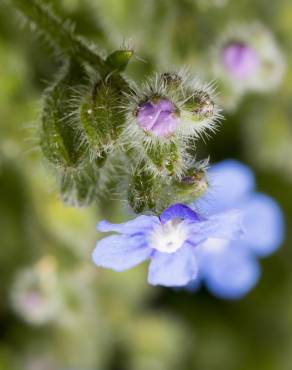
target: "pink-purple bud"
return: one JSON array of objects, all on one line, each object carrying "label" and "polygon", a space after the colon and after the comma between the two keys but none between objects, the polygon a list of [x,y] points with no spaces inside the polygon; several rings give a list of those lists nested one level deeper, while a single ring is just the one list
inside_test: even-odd
[{"label": "pink-purple bud", "polygon": [[226,69],[234,78],[239,79],[243,79],[247,78],[251,76],[255,73],[259,66],[259,58],[256,52],[253,48],[246,44],[238,42],[233,42],[228,45],[224,48],[222,57],[224,65]]},{"label": "pink-purple bud", "polygon": [[153,101],[148,101],[140,105],[137,112],[137,117],[138,125],[146,131],[150,132],[154,135],[158,137],[168,137],[175,131],[179,121],[177,114],[177,110],[174,104],[170,101],[166,99],[159,98],[158,100]]}]

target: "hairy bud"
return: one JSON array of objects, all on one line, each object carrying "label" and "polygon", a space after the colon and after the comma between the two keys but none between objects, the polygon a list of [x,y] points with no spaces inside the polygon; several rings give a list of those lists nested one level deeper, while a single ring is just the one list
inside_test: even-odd
[{"label": "hairy bud", "polygon": [[214,75],[222,85],[223,94],[220,97],[220,102],[226,108],[233,109],[236,105],[243,93],[250,91],[263,92],[272,90],[278,87],[282,80],[286,68],[286,64],[283,55],[270,31],[258,22],[244,24],[233,24],[229,25],[219,38],[211,53],[212,67]]},{"label": "hairy bud", "polygon": [[160,137],[168,137],[172,135],[175,131],[179,121],[177,114],[177,109],[174,104],[170,101],[166,99],[159,97],[152,97],[152,99],[140,104],[140,105],[137,109],[137,121],[139,126],[147,132],[151,133],[155,136]]},{"label": "hairy bud", "polygon": [[98,159],[105,157],[108,152],[112,151],[118,139],[124,124],[125,116],[121,108],[124,97],[119,89],[114,85],[112,80],[109,78],[105,80],[99,80],[94,86],[90,94],[87,95],[83,100],[80,107],[80,121],[82,128],[82,132],[84,136],[84,142],[88,148],[88,150],[92,159]]},{"label": "hairy bud", "polygon": [[185,103],[184,107],[187,111],[191,113],[191,119],[193,119],[199,121],[199,122],[205,119],[211,118],[214,114],[216,109],[214,101],[207,92],[203,91],[198,91]]},{"label": "hairy bud", "polygon": [[57,80],[45,93],[43,108],[41,119],[40,136],[40,144],[44,155],[50,162],[58,167],[67,168],[77,167],[84,157],[84,147],[74,128],[72,121],[72,112],[71,101],[74,95],[73,88],[79,83],[83,73],[82,69],[74,64],[66,64],[63,69]]},{"label": "hairy bud", "polygon": [[208,187],[208,183],[206,173],[204,169],[191,169],[186,172],[184,176],[182,176],[180,180],[175,180],[173,184],[174,188],[174,191],[176,195],[182,202],[186,202],[193,201],[203,195],[206,191]]},{"label": "hairy bud", "polygon": [[179,87],[182,82],[183,82],[182,78],[178,73],[174,72],[163,72],[160,77],[161,81],[165,86],[166,88]]},{"label": "hairy bud", "polygon": [[145,164],[145,168],[157,177],[173,176],[180,177],[183,173],[187,162],[189,145],[205,133],[212,131],[216,128],[217,122],[220,117],[219,110],[214,101],[212,86],[202,84],[198,80],[191,79],[187,73],[166,72],[156,76],[140,88],[133,86],[132,93],[128,95],[129,103],[127,107],[127,120],[125,129],[122,134],[122,141],[135,150],[138,163],[142,160]]},{"label": "hairy bud", "polygon": [[119,72],[123,72],[126,68],[128,64],[134,53],[134,51],[132,50],[116,50],[107,57],[106,61],[107,65],[115,71]]},{"label": "hairy bud", "polygon": [[141,163],[135,170],[130,179],[128,190],[128,200],[130,205],[136,213],[141,213],[147,211],[158,214],[170,205],[174,203],[187,202],[192,202],[204,194],[208,187],[208,183],[206,173],[206,161],[193,164],[192,167],[185,171],[183,175],[178,177],[176,176],[162,177],[154,176],[152,171],[147,170],[144,163]]}]

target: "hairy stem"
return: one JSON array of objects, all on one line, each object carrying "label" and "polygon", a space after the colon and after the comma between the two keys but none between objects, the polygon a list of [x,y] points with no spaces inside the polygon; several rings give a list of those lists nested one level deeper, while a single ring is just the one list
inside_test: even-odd
[{"label": "hairy stem", "polygon": [[109,67],[96,51],[92,50],[83,39],[75,34],[72,27],[65,21],[55,14],[45,2],[41,0],[10,0],[26,18],[60,51],[64,54],[77,60],[80,62],[86,62],[99,71],[102,75],[106,75],[111,72]]}]

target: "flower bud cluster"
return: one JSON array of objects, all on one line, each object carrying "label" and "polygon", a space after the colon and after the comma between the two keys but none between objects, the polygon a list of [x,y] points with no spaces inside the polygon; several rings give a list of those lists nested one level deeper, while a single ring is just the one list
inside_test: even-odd
[{"label": "flower bud cluster", "polygon": [[181,176],[160,177],[156,176],[141,165],[134,170],[130,178],[130,182],[128,188],[128,201],[135,213],[140,213],[148,211],[158,214],[164,210],[168,206],[174,202],[189,202],[200,197],[208,189],[208,183],[206,175],[208,161],[197,162],[193,161],[193,163],[189,163],[188,167]]},{"label": "flower bud cluster", "polygon": [[45,93],[40,129],[40,144],[45,158],[53,165],[59,179],[61,198],[67,203],[80,206],[85,206],[98,199],[101,188],[106,187],[106,181],[111,165],[107,158],[113,150],[123,123],[123,112],[119,109],[120,103],[119,99],[124,98],[119,89],[112,82],[112,78],[100,79],[92,85],[85,87],[85,80],[89,78],[83,67],[79,65],[68,63],[63,68],[56,81]]},{"label": "flower bud cluster", "polygon": [[190,195],[200,194],[199,187],[203,184],[200,179],[200,169],[193,159],[194,145],[196,140],[215,131],[220,116],[220,112],[214,100],[214,90],[211,85],[202,84],[198,79],[193,79],[185,72],[167,72],[155,75],[140,88],[119,78],[119,73],[123,71],[132,53],[124,51],[115,51],[106,59],[113,70],[112,74],[90,78],[93,82],[88,83],[88,75],[83,66],[68,63],[53,86],[48,89],[45,95],[40,134],[42,150],[48,160],[57,168],[62,199],[69,204],[78,205],[87,205],[104,195],[105,190],[110,191],[109,183],[119,183],[118,174],[123,173],[127,175],[128,201],[136,213],[148,210],[157,212],[166,207],[176,199],[180,201]]},{"label": "flower bud cluster", "polygon": [[214,92],[212,86],[203,84],[197,79],[191,79],[187,73],[172,73],[160,73],[145,83],[141,88],[134,86],[132,93],[128,95],[129,103],[126,108],[127,112],[127,124],[122,135],[123,142],[132,148],[139,163],[143,162],[147,170],[155,176],[159,177],[174,176],[181,176],[187,168],[189,157],[190,142],[194,143],[195,140],[215,130],[220,116],[220,112],[214,101]]}]

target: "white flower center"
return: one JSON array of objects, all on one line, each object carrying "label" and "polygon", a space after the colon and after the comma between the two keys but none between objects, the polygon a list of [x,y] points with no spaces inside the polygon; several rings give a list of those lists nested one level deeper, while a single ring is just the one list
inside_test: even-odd
[{"label": "white flower center", "polygon": [[181,219],[175,218],[162,225],[157,226],[152,232],[149,236],[149,245],[153,248],[165,253],[172,253],[182,247],[187,238],[187,229],[185,225]]}]

